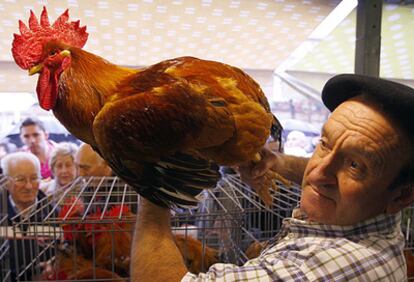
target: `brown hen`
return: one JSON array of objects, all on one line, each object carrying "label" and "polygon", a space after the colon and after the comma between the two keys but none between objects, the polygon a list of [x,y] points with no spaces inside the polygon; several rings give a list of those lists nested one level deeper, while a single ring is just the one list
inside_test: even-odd
[{"label": "brown hen", "polygon": [[113,281],[126,282],[127,279],[122,278],[117,274],[109,270],[100,267],[96,265],[92,261],[85,258],[71,247],[69,246],[61,246],[59,249],[54,261],[50,267],[52,268],[44,272],[41,280],[60,281],[71,280],[90,281],[94,281],[98,279],[103,279]]},{"label": "brown hen", "polygon": [[176,234],[174,237],[175,242],[180,251],[188,270],[189,271],[196,274],[207,271],[210,266],[218,262],[218,251],[203,244],[199,241],[189,236],[180,235]]}]

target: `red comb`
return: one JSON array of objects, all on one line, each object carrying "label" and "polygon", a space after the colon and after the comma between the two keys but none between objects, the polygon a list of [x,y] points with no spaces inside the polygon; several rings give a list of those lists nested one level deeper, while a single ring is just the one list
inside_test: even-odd
[{"label": "red comb", "polygon": [[50,25],[47,12],[46,7],[43,7],[40,20],[39,22],[34,13],[30,10],[29,24],[28,28],[20,19],[19,24],[20,35],[15,33],[12,45],[12,53],[15,61],[22,69],[28,69],[38,63],[41,58],[43,49],[43,44],[48,41],[53,40],[57,40],[71,46],[82,48],[86,42],[89,34],[86,31],[86,26],[80,27],[79,21],[73,22],[68,22],[69,14],[67,9],[61,16],[60,15],[52,25]]}]

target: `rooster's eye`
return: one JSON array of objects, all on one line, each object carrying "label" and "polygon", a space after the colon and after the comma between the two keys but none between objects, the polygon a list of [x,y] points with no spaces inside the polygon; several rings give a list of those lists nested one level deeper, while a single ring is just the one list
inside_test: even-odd
[{"label": "rooster's eye", "polygon": [[49,56],[53,56],[57,54],[57,51],[56,50],[52,50],[51,52],[50,50]]}]

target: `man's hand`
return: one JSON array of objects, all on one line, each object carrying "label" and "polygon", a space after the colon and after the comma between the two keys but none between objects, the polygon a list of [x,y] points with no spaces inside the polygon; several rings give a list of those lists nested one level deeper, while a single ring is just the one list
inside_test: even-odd
[{"label": "man's hand", "polygon": [[268,171],[271,170],[277,171],[277,167],[281,167],[283,160],[278,157],[278,153],[272,151],[265,147],[264,147],[260,153],[261,159],[257,162],[252,161],[241,165],[238,168],[242,181],[249,186],[254,189],[260,187],[266,180],[265,176]]},{"label": "man's hand", "polygon": [[266,176],[271,175],[271,171],[285,178],[298,184],[301,184],[306,165],[309,159],[307,158],[292,156],[272,151],[265,146],[260,153],[261,159],[257,162],[250,162],[239,166],[239,171],[242,181],[254,189],[262,186],[265,181],[267,181]]}]

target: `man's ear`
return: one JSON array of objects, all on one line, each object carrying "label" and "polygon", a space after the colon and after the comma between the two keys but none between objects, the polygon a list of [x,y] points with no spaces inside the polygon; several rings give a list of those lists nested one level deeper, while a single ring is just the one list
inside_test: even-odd
[{"label": "man's ear", "polygon": [[104,171],[104,176],[112,176],[113,174],[111,167],[105,162],[103,164],[105,172]]},{"label": "man's ear", "polygon": [[393,214],[398,212],[408,206],[414,202],[414,183],[409,183],[411,184],[404,185],[399,187],[394,190],[396,190],[394,195],[391,201],[388,205],[386,211],[387,214]]}]

